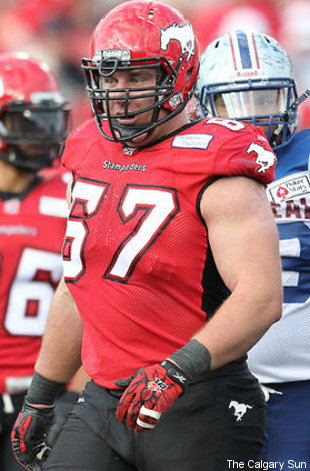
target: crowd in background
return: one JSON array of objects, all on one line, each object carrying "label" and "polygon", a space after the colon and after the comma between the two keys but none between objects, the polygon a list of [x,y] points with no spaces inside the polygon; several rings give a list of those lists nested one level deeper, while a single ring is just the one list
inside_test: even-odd
[{"label": "crowd in background", "polygon": [[[80,67],[80,58],[88,55],[89,38],[95,24],[114,6],[124,2],[117,0],[0,0],[0,52],[24,51],[49,63],[60,81],[63,92],[73,105],[72,122],[73,128],[91,116],[89,101],[86,96],[84,76]],[[203,50],[210,41],[230,30],[238,28],[247,28],[268,34],[277,39],[287,51],[292,59],[299,93],[310,87],[310,0],[165,0],[169,4],[174,6],[191,20]],[[310,99],[300,106],[300,128],[310,127]]]}]

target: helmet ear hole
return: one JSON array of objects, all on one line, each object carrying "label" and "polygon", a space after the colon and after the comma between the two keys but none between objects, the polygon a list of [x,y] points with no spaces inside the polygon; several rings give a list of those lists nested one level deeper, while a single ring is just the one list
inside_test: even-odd
[{"label": "helmet ear hole", "polygon": [[190,82],[189,81],[191,78],[191,76],[193,72],[193,67],[189,69],[186,74],[186,82]]},{"label": "helmet ear hole", "polygon": [[[188,94],[186,102],[187,101],[193,100],[192,99],[194,95],[195,97],[195,93],[197,85],[197,77],[194,82],[194,86],[191,89]],[[192,79],[192,74],[194,73],[194,69],[192,67],[188,72],[186,78],[187,83],[189,83]],[[198,105],[196,106],[199,106],[199,101],[196,96],[197,103]]]}]

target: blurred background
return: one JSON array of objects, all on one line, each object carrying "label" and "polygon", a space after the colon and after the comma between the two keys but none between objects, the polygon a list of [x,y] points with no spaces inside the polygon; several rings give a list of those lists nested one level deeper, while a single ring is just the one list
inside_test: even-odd
[{"label": "blurred background", "polygon": [[[73,108],[72,119],[72,129],[92,115],[86,94],[84,77],[80,67],[80,58],[88,55],[88,49],[91,33],[97,22],[113,7],[126,2],[114,0],[0,0],[0,52],[24,51],[49,63],[60,81],[64,95],[71,100]],[[190,19],[196,32],[202,51],[210,41],[232,29],[241,28],[248,28],[267,33],[277,39],[290,55],[293,64],[299,95],[310,86],[310,0],[165,0],[165,2],[175,7]],[[299,128],[310,127],[310,98],[300,108],[301,116]]]}]

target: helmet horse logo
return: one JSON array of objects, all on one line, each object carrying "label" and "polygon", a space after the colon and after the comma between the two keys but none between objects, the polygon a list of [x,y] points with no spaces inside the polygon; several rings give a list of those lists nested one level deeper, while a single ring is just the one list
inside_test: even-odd
[{"label": "helmet horse logo", "polygon": [[181,26],[174,22],[172,25],[164,29],[161,29],[161,49],[165,51],[168,47],[171,40],[177,40],[181,44],[182,54],[187,54],[187,61],[189,61],[191,56],[193,56],[195,52],[195,38],[193,30],[190,24],[183,25]]}]

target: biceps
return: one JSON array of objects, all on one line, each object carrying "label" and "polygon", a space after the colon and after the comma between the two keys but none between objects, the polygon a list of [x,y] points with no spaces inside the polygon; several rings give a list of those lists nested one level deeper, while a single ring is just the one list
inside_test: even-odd
[{"label": "biceps", "polygon": [[218,270],[229,289],[233,290],[239,282],[252,288],[255,287],[259,290],[264,290],[268,284],[278,282],[280,274],[280,264],[278,234],[269,204],[266,197],[264,188],[254,182],[245,182],[244,188],[246,192],[236,188],[233,197],[223,199],[219,205],[216,217],[209,218],[208,227],[209,241]]}]

